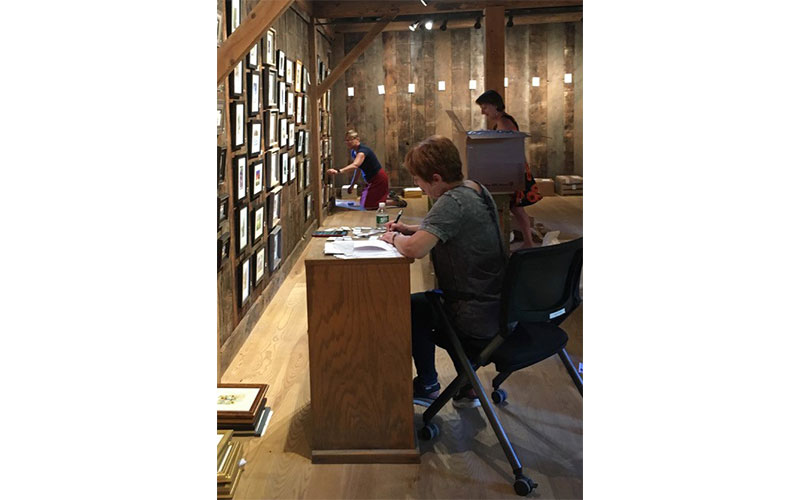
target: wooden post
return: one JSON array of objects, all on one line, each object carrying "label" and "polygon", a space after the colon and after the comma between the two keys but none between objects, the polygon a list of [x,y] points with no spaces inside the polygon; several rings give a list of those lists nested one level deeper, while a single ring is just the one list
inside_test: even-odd
[{"label": "wooden post", "polygon": [[319,115],[320,111],[319,93],[317,91],[318,84],[317,79],[319,74],[317,58],[316,39],[316,29],[315,25],[316,19],[312,16],[310,21],[311,25],[310,33],[308,42],[310,66],[313,70],[311,81],[308,91],[309,99],[309,104],[313,107],[309,112],[309,125],[311,133],[311,141],[309,150],[311,157],[311,168],[307,175],[312,175],[312,191],[314,194],[314,212],[319,226],[322,226],[323,221],[322,202],[322,196],[323,192],[321,180],[320,145]]},{"label": "wooden post", "polygon": [[491,89],[496,91],[505,99],[504,87],[505,67],[505,30],[504,7],[500,6],[496,7],[487,7],[485,10],[485,53],[484,63],[485,79],[484,91]]}]

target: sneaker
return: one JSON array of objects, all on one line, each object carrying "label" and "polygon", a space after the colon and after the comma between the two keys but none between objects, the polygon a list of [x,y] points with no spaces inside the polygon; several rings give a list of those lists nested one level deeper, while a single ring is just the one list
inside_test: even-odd
[{"label": "sneaker", "polygon": [[418,377],[413,378],[413,403],[423,406],[430,406],[434,400],[438,397],[441,387],[438,381],[430,385],[422,385],[419,381]]},{"label": "sneaker", "polygon": [[468,389],[461,389],[453,398],[453,406],[460,409],[467,408],[474,408],[482,406],[475,390],[471,387]]},{"label": "sneaker", "polygon": [[389,196],[387,196],[395,202],[395,206],[400,207],[406,207],[408,203],[393,191],[390,191]]}]

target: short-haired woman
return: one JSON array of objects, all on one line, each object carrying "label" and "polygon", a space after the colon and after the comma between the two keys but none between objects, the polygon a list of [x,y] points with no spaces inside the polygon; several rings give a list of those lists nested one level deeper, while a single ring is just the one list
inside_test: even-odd
[{"label": "short-haired woman", "polygon": [[359,172],[363,175],[366,185],[362,192],[361,203],[362,208],[368,210],[377,209],[380,202],[385,202],[387,206],[396,206],[405,207],[408,203],[389,191],[389,181],[386,173],[374,152],[360,142],[360,138],[357,131],[351,129],[346,132],[345,141],[350,151],[351,163],[340,169],[328,169],[327,174],[332,175],[354,171],[348,192],[351,193]]}]

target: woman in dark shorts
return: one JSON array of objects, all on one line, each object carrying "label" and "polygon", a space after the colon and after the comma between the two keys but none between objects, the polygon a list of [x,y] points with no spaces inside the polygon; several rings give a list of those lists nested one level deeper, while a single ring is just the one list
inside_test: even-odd
[{"label": "woman in dark shorts", "polygon": [[340,169],[328,169],[327,174],[334,175],[352,170],[355,170],[348,192],[352,192],[358,173],[362,172],[366,185],[362,193],[361,202],[362,208],[368,210],[377,209],[380,202],[385,202],[387,206],[396,206],[403,207],[408,204],[398,196],[390,194],[388,176],[373,151],[366,146],[361,144],[358,133],[352,129],[347,131],[345,139],[347,145],[351,152],[351,163]]},{"label": "woman in dark shorts", "polygon": [[[534,204],[542,198],[535,183],[530,167],[526,161],[525,168],[525,184],[524,191],[516,191],[511,200],[510,209],[523,235],[523,248],[533,247],[533,241],[530,220],[523,207]],[[475,102],[480,106],[482,114],[487,116],[488,121],[494,123],[493,130],[507,130],[518,131],[519,127],[513,117],[505,112],[505,108],[502,96],[494,90],[488,90],[478,97]]]}]

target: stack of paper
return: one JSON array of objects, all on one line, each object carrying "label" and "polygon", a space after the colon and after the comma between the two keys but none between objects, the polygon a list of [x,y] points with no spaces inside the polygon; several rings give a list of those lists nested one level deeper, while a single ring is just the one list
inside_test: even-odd
[{"label": "stack of paper", "polygon": [[325,243],[324,254],[333,255],[338,258],[355,259],[380,258],[396,258],[402,256],[393,245],[387,243],[381,240],[376,239],[367,241],[343,240],[330,241]]}]

